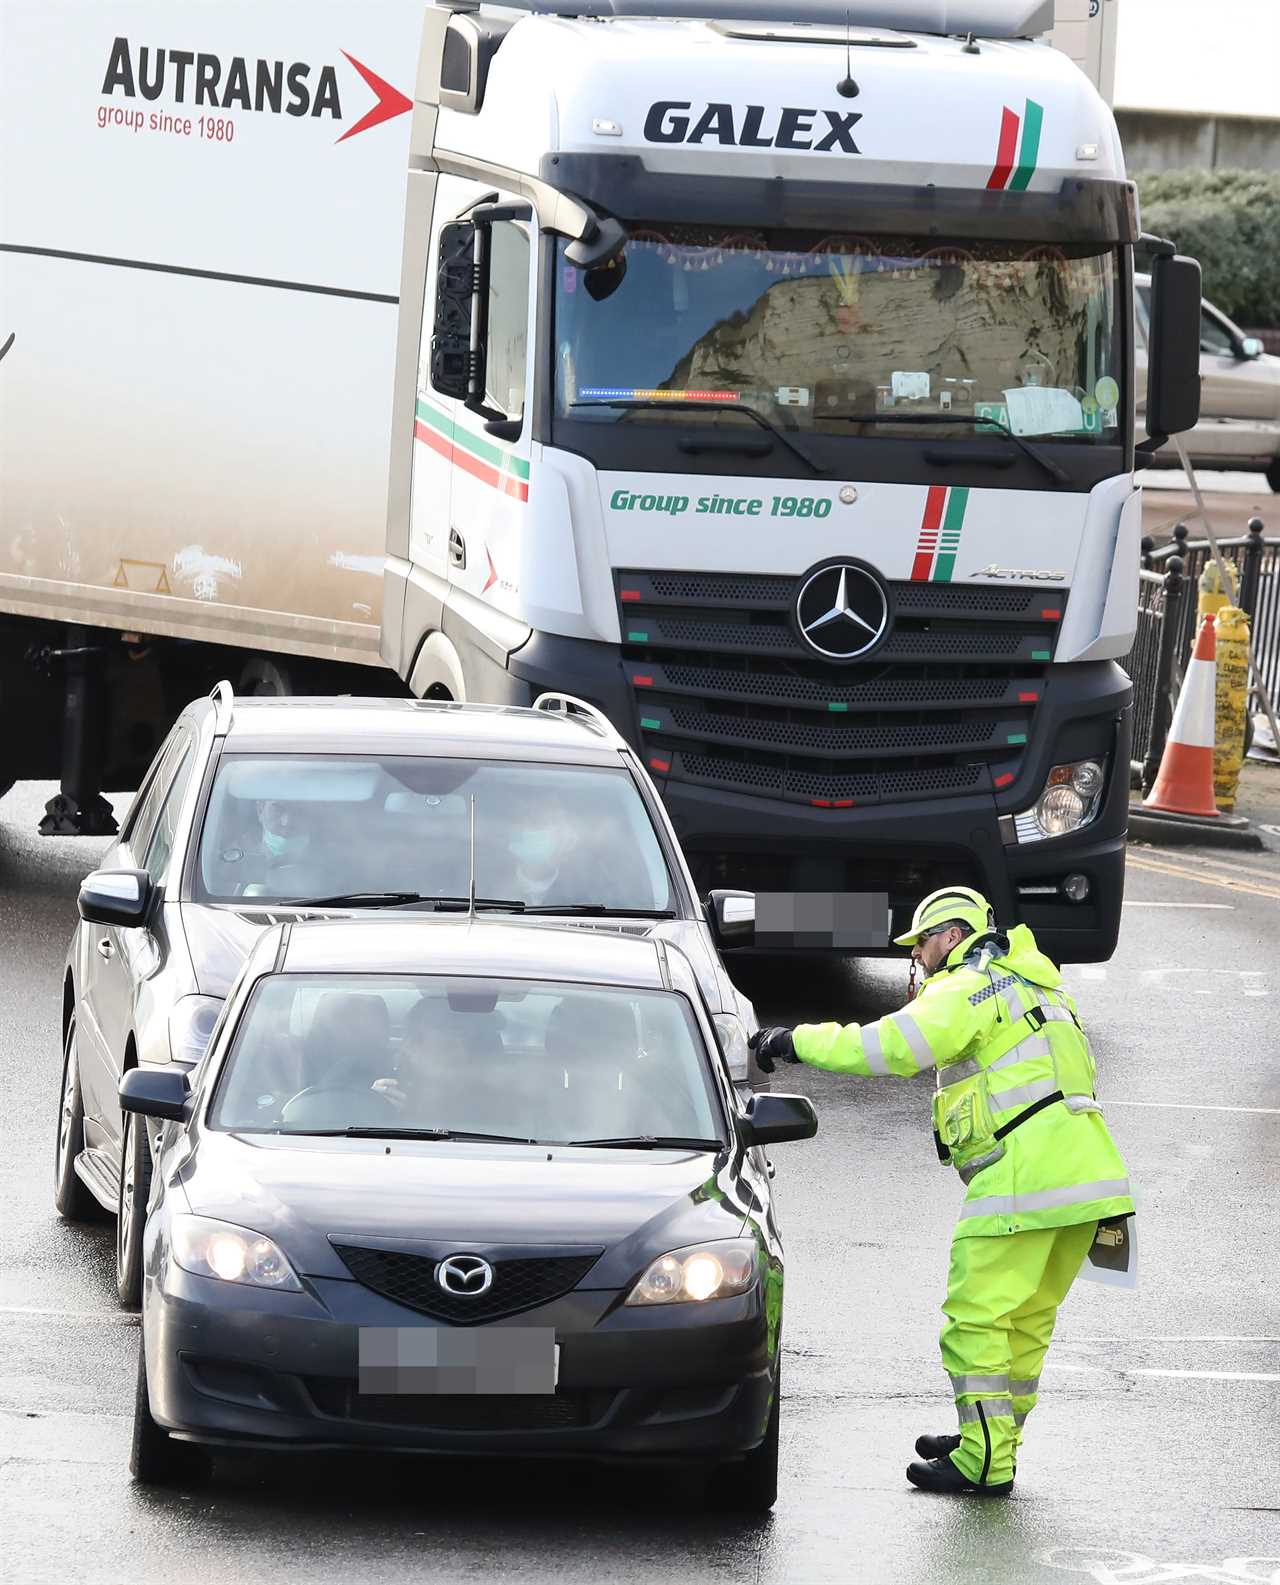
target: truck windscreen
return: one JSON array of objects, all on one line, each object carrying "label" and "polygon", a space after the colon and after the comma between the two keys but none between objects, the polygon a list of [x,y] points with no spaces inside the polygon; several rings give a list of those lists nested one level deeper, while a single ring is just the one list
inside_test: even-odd
[{"label": "truck windscreen", "polygon": [[[1085,445],[1119,443],[1122,418],[1121,280],[1117,252],[1096,245],[1064,246],[767,231],[643,225],[631,227],[623,269],[584,276],[565,261],[562,243],[557,263],[555,338],[557,416],[600,425],[716,424],[716,403],[750,405],[780,428],[817,434],[903,436],[905,414],[915,434],[961,444],[969,432],[955,420],[971,417],[975,435],[993,427]],[[609,408],[608,402],[651,401],[653,406]]]}]

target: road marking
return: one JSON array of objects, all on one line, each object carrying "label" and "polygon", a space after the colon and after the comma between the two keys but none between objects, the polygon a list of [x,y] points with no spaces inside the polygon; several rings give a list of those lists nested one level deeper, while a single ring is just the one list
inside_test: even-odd
[{"label": "road marking", "polygon": [[1234,905],[1209,902],[1140,901],[1125,898],[1122,907],[1153,908],[1166,908],[1234,911]]},{"label": "road marking", "polygon": [[1280,1108],[1225,1105],[1209,1103],[1176,1103],[1106,1098],[1104,1105],[1116,1105],[1170,1109],[1209,1110],[1224,1112],[1245,1113],[1263,1115],[1280,1115]]},{"label": "road marking", "polygon": [[1280,1382],[1280,1373],[1266,1373],[1215,1371],[1203,1371],[1150,1368],[1123,1368],[1120,1373],[1139,1376],[1215,1380],[1258,1381]]},{"label": "road marking", "polygon": [[1156,861],[1129,853],[1128,862],[1140,870],[1167,875],[1175,878],[1280,900],[1280,887],[1263,884],[1242,877],[1245,872],[1239,871],[1230,874],[1196,873],[1190,869]]},{"label": "road marking", "polygon": [[1156,1335],[1145,1334],[1133,1337],[1058,1338],[1056,1346],[1086,1346],[1147,1343],[1155,1342],[1164,1343],[1247,1343],[1280,1344],[1280,1335],[1223,1335],[1219,1334],[1203,1335]]}]

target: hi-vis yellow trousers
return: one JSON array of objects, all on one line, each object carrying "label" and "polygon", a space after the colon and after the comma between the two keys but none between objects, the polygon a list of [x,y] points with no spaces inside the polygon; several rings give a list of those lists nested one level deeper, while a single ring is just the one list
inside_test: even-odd
[{"label": "hi-vis yellow trousers", "polygon": [[942,1308],[947,1319],[940,1336],[943,1364],[951,1378],[958,1411],[961,1445],[950,1457],[967,1479],[988,1485],[1011,1480],[1024,1421],[1036,1402],[1041,1365],[1053,1332],[1057,1311],[1078,1273],[1096,1234],[1097,1222],[998,1235],[956,1238],[952,1244],[947,1298]]}]

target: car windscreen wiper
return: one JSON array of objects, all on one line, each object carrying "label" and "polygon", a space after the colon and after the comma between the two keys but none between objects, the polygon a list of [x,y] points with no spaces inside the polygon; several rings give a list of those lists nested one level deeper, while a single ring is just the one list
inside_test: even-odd
[{"label": "car windscreen wiper", "polygon": [[[438,896],[407,891],[368,892],[347,893],[317,898],[295,898],[271,905],[277,907],[320,907],[325,906],[376,907],[416,906],[431,911],[466,911],[471,905],[471,899],[464,896]],[[477,897],[474,901],[477,910],[524,911],[525,905],[522,900]]]},{"label": "car windscreen wiper", "polygon": [[676,917],[675,910],[616,907],[595,903],[576,903],[572,904],[538,905],[525,904],[522,911],[527,915],[581,915],[593,917],[626,917],[642,919],[667,919]]},{"label": "car windscreen wiper", "polygon": [[976,428],[982,425],[998,432],[1011,441],[1060,485],[1069,483],[1069,476],[1059,465],[1013,431],[1008,424],[996,417],[950,414],[902,413],[877,413],[873,415],[821,415],[824,421],[836,421],[854,424],[959,425]]},{"label": "car windscreen wiper", "polygon": [[825,474],[828,470],[786,432],[757,409],[740,401],[728,402],[702,400],[695,398],[673,396],[666,399],[644,398],[596,399],[569,403],[572,409],[602,407],[630,410],[659,410],[688,408],[720,412],[736,412],[748,417],[787,447],[816,474]]},{"label": "car windscreen wiper", "polygon": [[532,1145],[541,1142],[531,1137],[441,1128],[437,1129],[371,1125],[367,1126],[353,1126],[338,1130],[319,1130],[313,1131],[330,1136],[354,1138],[516,1143]]},{"label": "car windscreen wiper", "polygon": [[642,1135],[570,1140],[563,1143],[577,1147],[597,1147],[639,1149],[680,1149],[717,1152],[726,1148],[723,1140],[692,1137]]}]

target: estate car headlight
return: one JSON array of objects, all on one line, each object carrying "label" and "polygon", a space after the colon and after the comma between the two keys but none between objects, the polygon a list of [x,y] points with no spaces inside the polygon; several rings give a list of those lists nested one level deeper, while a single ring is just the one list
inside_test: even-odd
[{"label": "estate car headlight", "polygon": [[285,1255],[270,1238],[240,1226],[188,1213],[179,1213],[173,1217],[171,1234],[174,1259],[181,1268],[191,1274],[281,1291],[302,1292],[301,1285]]},{"label": "estate car headlight", "polygon": [[1106,758],[1096,758],[1052,766],[1041,795],[1033,806],[1014,817],[1018,843],[1026,843],[1069,834],[1089,824],[1097,816],[1106,780]]},{"label": "estate car headlight", "polygon": [[194,1065],[204,1057],[211,1036],[225,1005],[223,999],[200,995],[189,995],[179,999],[169,1012],[169,1041],[171,1060]]},{"label": "estate car headlight", "polygon": [[659,1305],[690,1301],[697,1302],[741,1294],[748,1290],[755,1278],[757,1267],[757,1248],[754,1240],[748,1238],[717,1241],[672,1251],[653,1261],[643,1274],[626,1300],[626,1305]]}]

